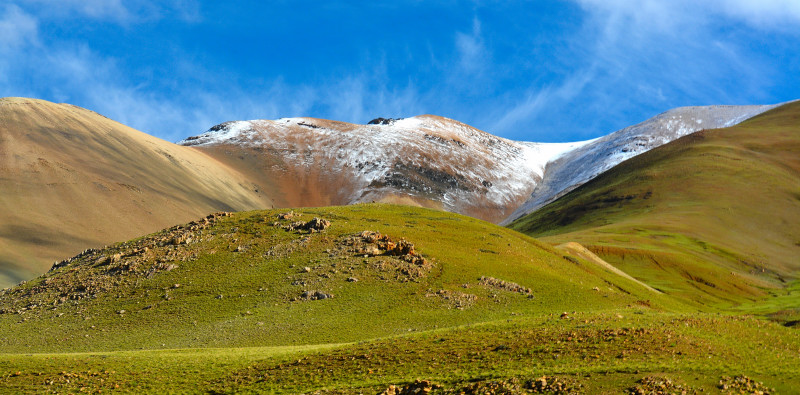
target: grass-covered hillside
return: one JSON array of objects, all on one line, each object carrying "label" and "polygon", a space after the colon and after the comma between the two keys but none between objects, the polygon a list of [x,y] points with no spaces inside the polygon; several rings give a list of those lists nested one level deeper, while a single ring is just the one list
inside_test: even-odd
[{"label": "grass-covered hillside", "polygon": [[794,102],[763,114],[732,128],[698,132],[627,161],[542,209],[513,223],[512,228],[553,243],[577,241],[608,262],[657,289],[699,306],[732,308],[749,311],[754,308],[764,313],[775,313],[775,318],[788,322],[800,318],[797,274],[800,269],[800,102]]},{"label": "grass-covered hillside", "polygon": [[0,294],[0,388],[5,392],[189,392],[368,393],[428,390],[441,393],[606,392],[654,388],[714,389],[721,385],[796,388],[799,342],[797,331],[765,320],[692,313],[694,309],[604,266],[599,259],[576,248],[557,249],[509,229],[459,215],[411,207],[372,204],[329,208],[218,214],[101,250],[91,250],[59,263],[47,274]]},{"label": "grass-covered hillside", "polygon": [[4,293],[0,302],[0,347],[5,351],[40,352],[202,347],[279,346],[348,342],[533,314],[559,314],[565,311],[597,311],[629,305],[660,309],[670,301],[638,284],[587,261],[580,261],[516,232],[463,216],[402,206],[360,205],[347,207],[302,210],[302,214],[267,211],[214,216],[102,250],[89,251],[59,264],[45,275]]}]

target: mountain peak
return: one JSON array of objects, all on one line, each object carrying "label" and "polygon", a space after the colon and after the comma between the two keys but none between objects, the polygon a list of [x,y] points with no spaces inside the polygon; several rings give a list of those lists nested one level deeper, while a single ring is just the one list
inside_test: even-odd
[{"label": "mountain peak", "polygon": [[[263,177],[278,181],[280,185],[299,182],[304,190],[324,190],[318,196],[327,200],[290,196],[285,203],[289,206],[337,205],[373,201],[403,201],[425,206],[442,208],[496,222],[504,218],[529,195],[536,182],[541,179],[546,162],[566,148],[577,146],[582,143],[556,144],[538,144],[513,141],[492,135],[457,121],[433,115],[422,115],[400,119],[384,119],[364,125],[311,118],[285,118],[274,120],[237,121],[221,124],[200,135],[184,139],[178,144],[199,147],[235,167],[245,166],[244,159],[236,160],[233,153],[238,150],[261,156],[258,166],[264,170]],[[218,155],[221,149],[226,154]]]}]

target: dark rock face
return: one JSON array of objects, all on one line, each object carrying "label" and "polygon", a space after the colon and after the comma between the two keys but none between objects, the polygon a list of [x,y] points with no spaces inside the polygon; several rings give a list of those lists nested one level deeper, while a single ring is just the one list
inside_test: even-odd
[{"label": "dark rock face", "polygon": [[369,125],[390,125],[394,123],[394,122],[402,119],[404,118],[384,118],[380,117],[372,120],[367,123]]},{"label": "dark rock face", "polygon": [[236,122],[234,121],[229,121],[214,126],[209,129],[209,131],[216,132],[216,131],[225,130],[232,124]]},{"label": "dark rock face", "polygon": [[382,179],[376,180],[369,186],[376,187],[392,187],[396,189],[410,191],[426,196],[436,197],[441,196],[448,190],[475,191],[481,189],[459,174],[454,174],[441,170],[397,161],[393,166],[392,171],[384,175]]}]

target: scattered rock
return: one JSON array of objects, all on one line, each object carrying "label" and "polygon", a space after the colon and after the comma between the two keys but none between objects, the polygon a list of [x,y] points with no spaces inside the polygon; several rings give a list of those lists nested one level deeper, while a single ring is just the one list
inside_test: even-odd
[{"label": "scattered rock", "polygon": [[281,213],[277,215],[277,218],[283,220],[287,220],[295,217],[296,216],[298,215],[293,211],[292,211],[285,213]]},{"label": "scattered rock", "polygon": [[680,384],[674,382],[668,378],[656,376],[647,376],[637,381],[638,385],[628,389],[627,393],[635,395],[657,395],[680,394],[685,394],[689,392],[697,392],[692,389]]},{"label": "scattered rock", "polygon": [[448,308],[455,308],[461,310],[471,307],[476,302],[478,298],[476,295],[442,289],[434,293],[427,293],[425,297],[437,297],[442,299],[448,303]]},{"label": "scattered rock", "polygon": [[[15,289],[15,293],[23,293],[34,300],[38,299],[54,306],[68,302],[94,298],[126,282],[136,281],[140,278],[151,278],[163,271],[170,271],[179,267],[178,263],[192,261],[198,257],[186,245],[212,236],[205,231],[221,218],[233,215],[222,212],[213,214],[187,224],[175,226],[150,236],[111,246],[106,246],[103,250],[88,249],[71,258],[55,263],[39,283],[25,290]],[[88,272],[78,269],[84,267],[99,268],[93,271],[91,276],[83,275]]]},{"label": "scattered rock", "polygon": [[434,390],[441,389],[443,387],[428,380],[417,380],[412,383],[407,384],[404,386],[391,385],[378,395],[407,395],[426,394]]},{"label": "scattered rock", "polygon": [[334,297],[332,294],[325,293],[320,291],[304,291],[299,298],[301,300],[317,300],[330,299]]},{"label": "scattered rock", "polygon": [[359,280],[357,278],[353,277],[350,277],[346,280],[349,282],[358,282]]},{"label": "scattered rock", "polygon": [[376,269],[383,271],[390,271],[395,273],[395,278],[400,281],[415,281],[424,276],[432,269],[433,265],[430,261],[416,251],[414,244],[404,239],[394,240],[388,236],[374,231],[365,230],[359,234],[347,237],[341,242],[349,252],[365,258],[374,257],[382,257],[387,258],[376,261],[364,260],[364,263],[369,263]]},{"label": "scattered rock", "polygon": [[[310,233],[321,232],[330,227],[331,223],[330,221],[322,218],[315,217],[310,221],[297,221],[286,225],[282,225],[281,228],[288,231],[307,231]],[[281,226],[280,222],[275,222],[277,223],[273,223],[274,226]]]},{"label": "scattered rock", "polygon": [[479,284],[493,288],[507,291],[514,292],[526,295],[530,298],[533,298],[533,294],[531,289],[521,286],[515,283],[502,280],[491,277],[482,276],[479,280]]},{"label": "scattered rock", "polygon": [[553,376],[542,376],[540,378],[526,382],[524,388],[534,393],[563,394],[570,394],[579,392],[583,385],[579,384],[576,384],[565,379]]},{"label": "scattered rock", "polygon": [[332,223],[328,220],[316,217],[310,221],[306,223],[305,228],[306,230],[315,231],[322,231],[328,228]]},{"label": "scattered rock", "polygon": [[524,381],[517,378],[513,378],[506,380],[490,380],[474,382],[456,391],[455,393],[472,395],[495,394],[547,393],[548,394],[573,394],[582,392],[582,385],[566,379],[552,376],[543,376],[537,379]]},{"label": "scattered rock", "polygon": [[746,376],[741,375],[732,377],[725,376],[720,379],[718,387],[723,393],[735,393],[756,394],[763,395],[775,393],[775,390]]}]

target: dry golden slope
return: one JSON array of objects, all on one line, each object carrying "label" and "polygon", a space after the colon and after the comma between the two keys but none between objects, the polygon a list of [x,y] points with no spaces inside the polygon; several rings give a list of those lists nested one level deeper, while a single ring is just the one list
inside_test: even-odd
[{"label": "dry golden slope", "polygon": [[242,210],[269,207],[271,202],[261,189],[240,174],[196,149],[176,145],[135,130],[88,110],[70,105],[23,98],[2,98],[0,102],[0,287],[8,286],[46,271],[54,261],[73,255],[84,249],[134,237],[219,210]]}]

